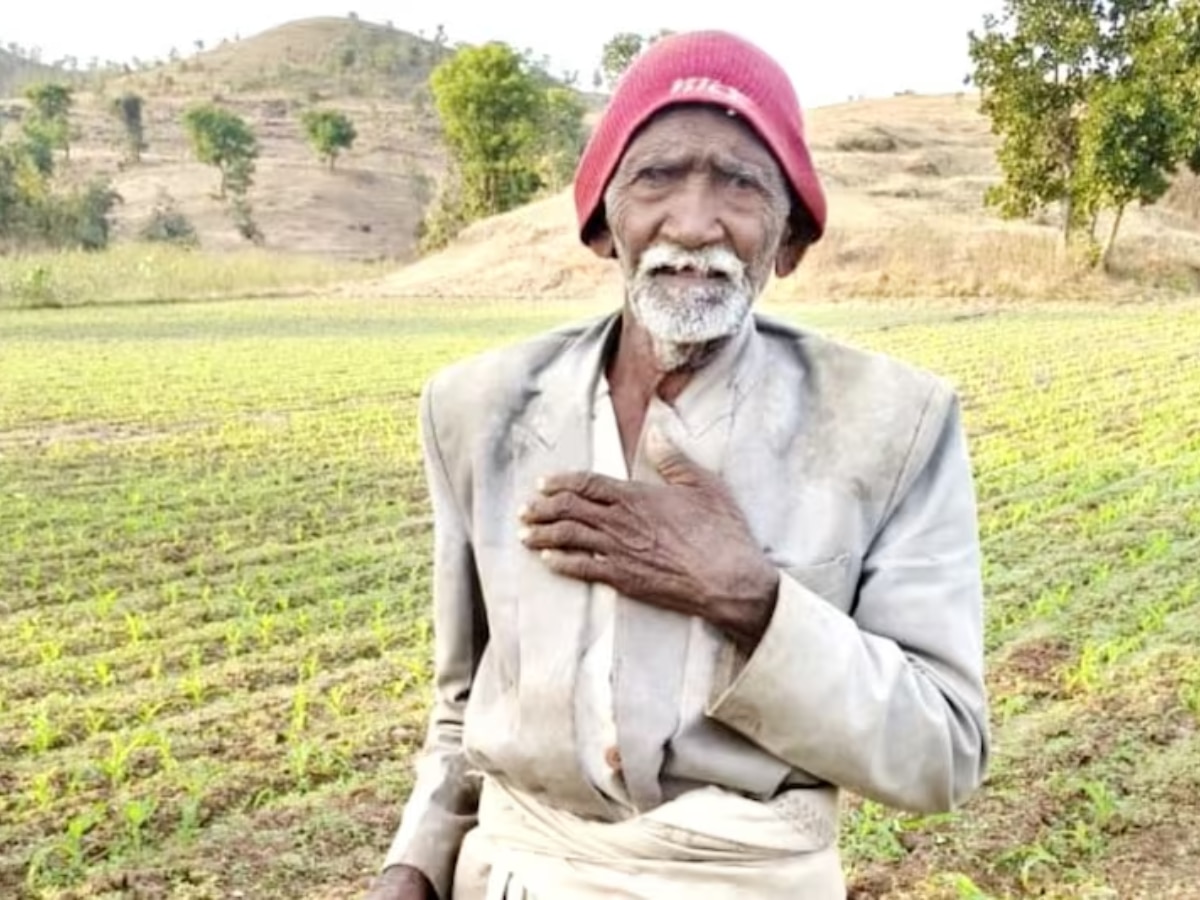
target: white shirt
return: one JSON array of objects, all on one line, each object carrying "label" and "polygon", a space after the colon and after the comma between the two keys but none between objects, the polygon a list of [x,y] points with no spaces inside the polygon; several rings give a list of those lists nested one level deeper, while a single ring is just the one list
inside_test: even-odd
[{"label": "white shirt", "polygon": [[[619,771],[610,764],[617,761],[617,732],[613,709],[612,670],[614,628],[617,594],[610,586],[598,582],[591,584],[587,644],[581,664],[575,707],[577,735],[583,758],[584,771],[599,790],[620,805],[632,808]],[[628,481],[629,474],[607,379],[602,376],[598,380],[592,410],[593,472]]]},{"label": "white shirt", "polygon": [[[617,591],[598,581],[591,585],[585,646],[575,698],[575,726],[585,774],[601,792],[627,813],[636,812],[620,773],[617,730],[613,700],[613,665]],[[740,330],[694,378],[672,405],[654,396],[648,406],[644,429],[657,425],[668,434],[691,435],[706,445],[714,458],[703,461],[711,466],[723,454],[734,401],[737,364],[754,327],[749,317]],[[630,478],[608,381],[602,371],[597,380],[592,406],[592,472],[625,481]],[[681,709],[689,714],[704,707],[706,701],[705,686],[710,683],[721,638],[712,626],[698,618],[693,620],[682,684]]]}]

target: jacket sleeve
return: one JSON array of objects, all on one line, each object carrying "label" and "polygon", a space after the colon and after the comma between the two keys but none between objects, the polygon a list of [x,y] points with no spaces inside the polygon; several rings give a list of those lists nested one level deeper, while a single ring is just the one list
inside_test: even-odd
[{"label": "jacket sleeve", "polygon": [[981,559],[972,473],[956,397],[945,387],[938,387],[927,404],[897,483],[890,510],[864,558],[859,584],[842,586],[853,599],[851,616],[790,575],[782,571],[775,610],[761,642],[739,668],[736,659],[726,666],[730,676],[716,683],[708,713],[788,763],[826,781],[895,808],[923,812],[953,810],[980,786],[986,768],[989,744],[983,666]]},{"label": "jacket sleeve", "polygon": [[480,786],[479,776],[468,771],[462,744],[465,708],[477,666],[487,640],[486,620],[465,513],[453,492],[439,445],[434,413],[432,383],[424,389],[421,399],[421,445],[434,518],[433,605],[435,695],[424,748],[415,766],[415,782],[383,867],[404,863],[423,871],[443,900],[449,899],[457,857],[464,835],[475,825]]}]

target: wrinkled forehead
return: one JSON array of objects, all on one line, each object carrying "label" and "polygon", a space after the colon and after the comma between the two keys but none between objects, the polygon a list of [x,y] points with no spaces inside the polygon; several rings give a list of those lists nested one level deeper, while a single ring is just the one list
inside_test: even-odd
[{"label": "wrinkled forehead", "polygon": [[732,110],[715,104],[683,103],[667,106],[653,114],[632,135],[621,156],[618,167],[648,155],[678,156],[690,149],[732,155],[747,163],[770,169],[783,178],[782,167],[767,144],[747,120]]}]

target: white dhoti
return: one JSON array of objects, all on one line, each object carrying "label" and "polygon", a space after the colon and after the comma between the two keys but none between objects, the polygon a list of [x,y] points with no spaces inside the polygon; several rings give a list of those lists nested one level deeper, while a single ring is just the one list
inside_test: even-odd
[{"label": "white dhoti", "polygon": [[845,900],[845,887],[836,845],[836,797],[828,790],[797,790],[764,804],[716,787],[694,790],[634,818],[613,823],[585,820],[487,780],[482,794],[478,825],[465,837],[456,869],[453,900],[557,900],[561,898],[652,898],[656,900],[721,900],[725,898],[761,898],[767,900]]}]

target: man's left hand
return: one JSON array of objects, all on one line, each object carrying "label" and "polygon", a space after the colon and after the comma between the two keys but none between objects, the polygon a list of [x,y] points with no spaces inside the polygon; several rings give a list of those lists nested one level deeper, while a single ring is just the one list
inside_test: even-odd
[{"label": "man's left hand", "polygon": [[718,477],[694,463],[658,433],[650,433],[646,450],[665,484],[624,481],[586,472],[559,473],[543,480],[540,495],[521,511],[521,539],[528,548],[540,551],[545,564],[558,574],[586,581],[607,583],[624,596],[711,621],[749,651],[758,644],[773,611],[779,576],[756,543],[729,489]]}]

